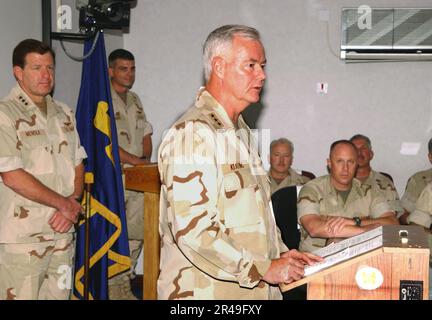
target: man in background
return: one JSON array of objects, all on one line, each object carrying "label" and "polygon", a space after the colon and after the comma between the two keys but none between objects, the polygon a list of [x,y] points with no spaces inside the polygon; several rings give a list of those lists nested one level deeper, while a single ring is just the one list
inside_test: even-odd
[{"label": "man in background", "polygon": [[280,138],[272,141],[270,145],[270,167],[269,174],[271,190],[272,194],[281,189],[286,187],[303,185],[311,179],[301,175],[291,168],[293,161],[293,157],[294,147],[292,142],[285,138]]},{"label": "man in background", "polygon": [[382,193],[367,185],[363,185],[360,181],[354,178],[357,167],[357,161],[358,153],[356,148],[349,140],[339,140],[332,143],[327,163],[330,174],[315,179],[305,184],[300,192],[298,200],[298,220],[302,227],[300,250],[310,252],[321,248],[338,239],[348,238],[383,225],[398,224],[397,218],[384,198]]},{"label": "man in background", "polygon": [[[416,202],[426,185],[432,181],[432,168],[426,170],[420,171],[411,176],[408,180],[406,187],[405,192],[401,199],[402,205],[405,210],[403,214],[399,219],[400,219],[401,224],[408,224],[407,219],[410,213],[414,211]],[[428,143],[428,159],[432,164],[432,137]]]},{"label": "man in background", "polygon": [[355,177],[363,183],[372,187],[376,188],[382,192],[384,197],[388,202],[391,208],[396,214],[398,218],[404,211],[402,207],[398,193],[391,179],[383,174],[373,170],[370,163],[374,156],[374,153],[372,149],[371,140],[366,136],[361,134],[357,134],[350,138],[350,140],[355,146],[358,152],[358,156],[357,160],[358,166]]},{"label": "man in background", "polygon": [[[135,60],[132,53],[123,49],[117,49],[110,54],[108,59],[109,65],[109,74],[111,81],[111,92],[114,110],[118,140],[120,160],[122,167],[129,167],[139,165],[148,164],[150,160],[152,151],[152,126],[147,120],[141,101],[136,93],[130,91],[135,81]],[[126,214],[129,243],[131,258],[131,271],[119,275],[109,279],[109,296],[110,300],[128,299],[132,300],[136,299],[131,289],[130,280],[134,278],[134,270],[143,245],[143,211],[144,197],[143,193],[125,190]]]}]

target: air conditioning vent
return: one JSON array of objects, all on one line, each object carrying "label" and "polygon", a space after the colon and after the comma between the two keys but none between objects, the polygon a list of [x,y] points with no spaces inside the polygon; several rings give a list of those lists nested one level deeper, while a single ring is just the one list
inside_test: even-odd
[{"label": "air conditioning vent", "polygon": [[402,60],[432,60],[432,8],[425,9],[421,8],[374,9],[366,7],[362,9],[356,8],[344,8],[342,11],[342,29],[341,52],[341,59],[347,60],[387,60],[391,61]]}]

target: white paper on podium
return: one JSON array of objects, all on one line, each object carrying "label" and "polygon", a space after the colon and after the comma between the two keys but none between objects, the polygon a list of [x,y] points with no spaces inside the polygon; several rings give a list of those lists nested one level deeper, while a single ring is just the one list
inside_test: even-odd
[{"label": "white paper on podium", "polygon": [[305,272],[304,276],[310,275],[318,271],[329,267],[338,263],[352,258],[362,254],[380,247],[383,245],[383,227],[379,227],[372,230],[353,237],[349,238],[337,243],[333,243],[325,247],[312,252],[314,254],[322,257],[325,259],[323,262],[310,266],[305,267]]}]

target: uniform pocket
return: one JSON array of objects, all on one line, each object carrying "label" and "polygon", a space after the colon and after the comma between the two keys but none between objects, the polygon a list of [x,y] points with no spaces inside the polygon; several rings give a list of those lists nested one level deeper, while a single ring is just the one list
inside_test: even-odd
[{"label": "uniform pocket", "polygon": [[260,223],[259,206],[257,199],[257,192],[258,188],[256,183],[248,170],[238,170],[224,175],[224,190],[225,194],[224,205],[224,212],[225,224],[227,228],[233,228],[259,224]]},{"label": "uniform pocket", "polygon": [[52,158],[52,152],[54,152],[51,144],[48,139],[45,129],[36,129],[31,131],[24,131],[18,132],[21,144],[20,148],[22,155],[22,159],[24,163],[24,167],[32,174],[37,175],[52,173],[54,169]]}]

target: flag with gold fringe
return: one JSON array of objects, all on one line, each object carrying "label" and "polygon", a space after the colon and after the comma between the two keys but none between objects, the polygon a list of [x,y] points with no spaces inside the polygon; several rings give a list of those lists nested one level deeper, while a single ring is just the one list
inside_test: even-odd
[{"label": "flag with gold fringe", "polygon": [[[81,85],[76,113],[77,127],[82,143],[88,155],[85,164],[86,180],[93,180],[90,192],[83,198],[89,199],[90,209],[89,224],[90,228],[89,263],[89,299],[108,299],[108,278],[125,271],[130,268],[130,261],[126,221],[124,197],[115,123],[108,74],[103,31],[100,32],[94,47],[92,50],[93,39],[86,40],[84,47],[84,56],[93,50],[90,56],[83,61]],[[85,226],[82,220],[78,227],[77,235],[74,287],[73,293],[75,299],[84,299]],[[84,200],[83,205],[87,205]]]}]

